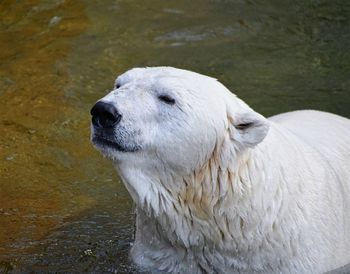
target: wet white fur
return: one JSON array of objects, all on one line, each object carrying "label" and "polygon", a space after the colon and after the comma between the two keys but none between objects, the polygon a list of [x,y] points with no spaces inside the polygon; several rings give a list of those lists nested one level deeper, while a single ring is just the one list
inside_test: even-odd
[{"label": "wet white fur", "polygon": [[[166,67],[133,69],[118,77],[117,84],[121,86],[100,100],[113,103],[123,116],[120,127],[115,130],[117,141],[127,145],[142,147],[140,151],[129,153],[119,152],[107,147],[98,147],[102,152],[113,160],[122,179],[136,204],[137,211],[135,240],[131,253],[133,261],[144,269],[178,273],[322,273],[350,262],[350,120],[328,113],[308,110],[285,113],[266,119],[254,111],[213,78],[187,71]],[[176,99],[176,105],[169,105],[157,99],[160,94],[169,94]]]}]

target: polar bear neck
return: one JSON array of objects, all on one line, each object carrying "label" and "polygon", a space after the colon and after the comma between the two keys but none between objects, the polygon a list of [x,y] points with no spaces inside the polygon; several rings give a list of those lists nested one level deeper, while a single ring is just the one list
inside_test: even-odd
[{"label": "polar bear neck", "polygon": [[[280,181],[284,170],[278,170],[274,175],[268,174],[269,155],[265,153],[263,148],[257,147],[234,155],[235,162],[227,164],[221,150],[225,143],[216,148],[208,161],[200,168],[188,176],[183,177],[166,174],[154,176],[140,172],[133,171],[133,180],[142,180],[142,185],[133,186],[128,179],[126,185],[138,207],[148,218],[148,222],[154,221],[158,227],[157,231],[163,231],[160,237],[165,238],[173,244],[183,246],[187,248],[197,246],[217,246],[220,242],[221,248],[225,248],[225,242],[229,243],[227,248],[237,250],[241,249],[246,250],[252,245],[257,246],[265,240],[263,235],[258,235],[264,231],[264,226],[274,226],[281,210],[284,191],[279,185],[270,181],[271,177],[275,176],[274,181]],[[260,172],[264,169],[267,173]],[[179,184],[183,187],[176,188]],[[138,178],[134,178],[137,173]],[[235,248],[231,243],[235,243]]]},{"label": "polar bear neck", "polygon": [[[253,179],[251,169],[259,166],[249,157],[250,152],[241,155],[240,160],[239,168],[235,169],[226,168],[224,169],[217,165],[215,157],[209,160],[201,169],[194,172],[189,176],[183,178],[184,188],[171,201],[164,210],[156,218],[162,228],[170,227],[173,235],[168,235],[172,240],[179,241],[186,247],[208,245],[212,244],[214,246],[218,243],[223,243],[225,239],[240,239],[246,229],[253,229],[253,225],[258,225],[261,221],[262,216],[258,216],[254,211],[260,202],[256,196],[258,192],[262,192],[261,188],[264,182],[261,182],[263,175],[256,176]],[[259,181],[259,186],[253,185]],[[163,197],[160,193],[159,197]]]}]

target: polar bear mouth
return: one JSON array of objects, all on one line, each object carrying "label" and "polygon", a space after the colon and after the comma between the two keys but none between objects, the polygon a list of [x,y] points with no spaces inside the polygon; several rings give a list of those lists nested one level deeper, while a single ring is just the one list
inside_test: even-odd
[{"label": "polar bear mouth", "polygon": [[96,135],[95,134],[92,138],[92,142],[98,147],[103,148],[101,149],[107,148],[122,152],[135,152],[139,150],[140,148],[136,146],[129,147],[121,144],[116,141],[108,139],[102,136]]},{"label": "polar bear mouth", "polygon": [[122,146],[117,143],[104,138],[99,136],[94,136],[92,139],[92,141],[96,146],[109,147],[117,150],[120,151],[124,152],[125,150]]}]

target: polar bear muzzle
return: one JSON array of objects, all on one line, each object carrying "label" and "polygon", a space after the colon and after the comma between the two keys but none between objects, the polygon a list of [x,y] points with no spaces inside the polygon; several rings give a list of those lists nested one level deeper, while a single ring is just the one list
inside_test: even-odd
[{"label": "polar bear muzzle", "polygon": [[123,152],[132,152],[136,151],[140,148],[135,145],[128,145],[126,141],[123,137],[126,134],[118,134],[117,125],[120,129],[120,124],[122,116],[115,106],[113,104],[106,102],[100,100],[93,106],[90,112],[92,116],[92,141],[97,148],[103,149],[103,153],[106,154],[106,149]]}]

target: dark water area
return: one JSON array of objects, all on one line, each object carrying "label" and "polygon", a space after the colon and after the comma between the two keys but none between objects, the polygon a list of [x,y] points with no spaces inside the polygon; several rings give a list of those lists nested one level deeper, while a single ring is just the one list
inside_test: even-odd
[{"label": "dark water area", "polygon": [[132,67],[167,65],[192,70],[215,77],[256,110],[267,116],[298,109],[318,109],[350,117],[350,1],[305,0],[301,1],[250,0],[174,1],[106,0],[102,1],[44,0],[12,1],[0,1],[0,258],[0,273],[139,273],[127,258],[134,230],[132,202],[111,164],[92,148],[89,138],[90,109],[94,102],[110,90],[117,75]]}]

